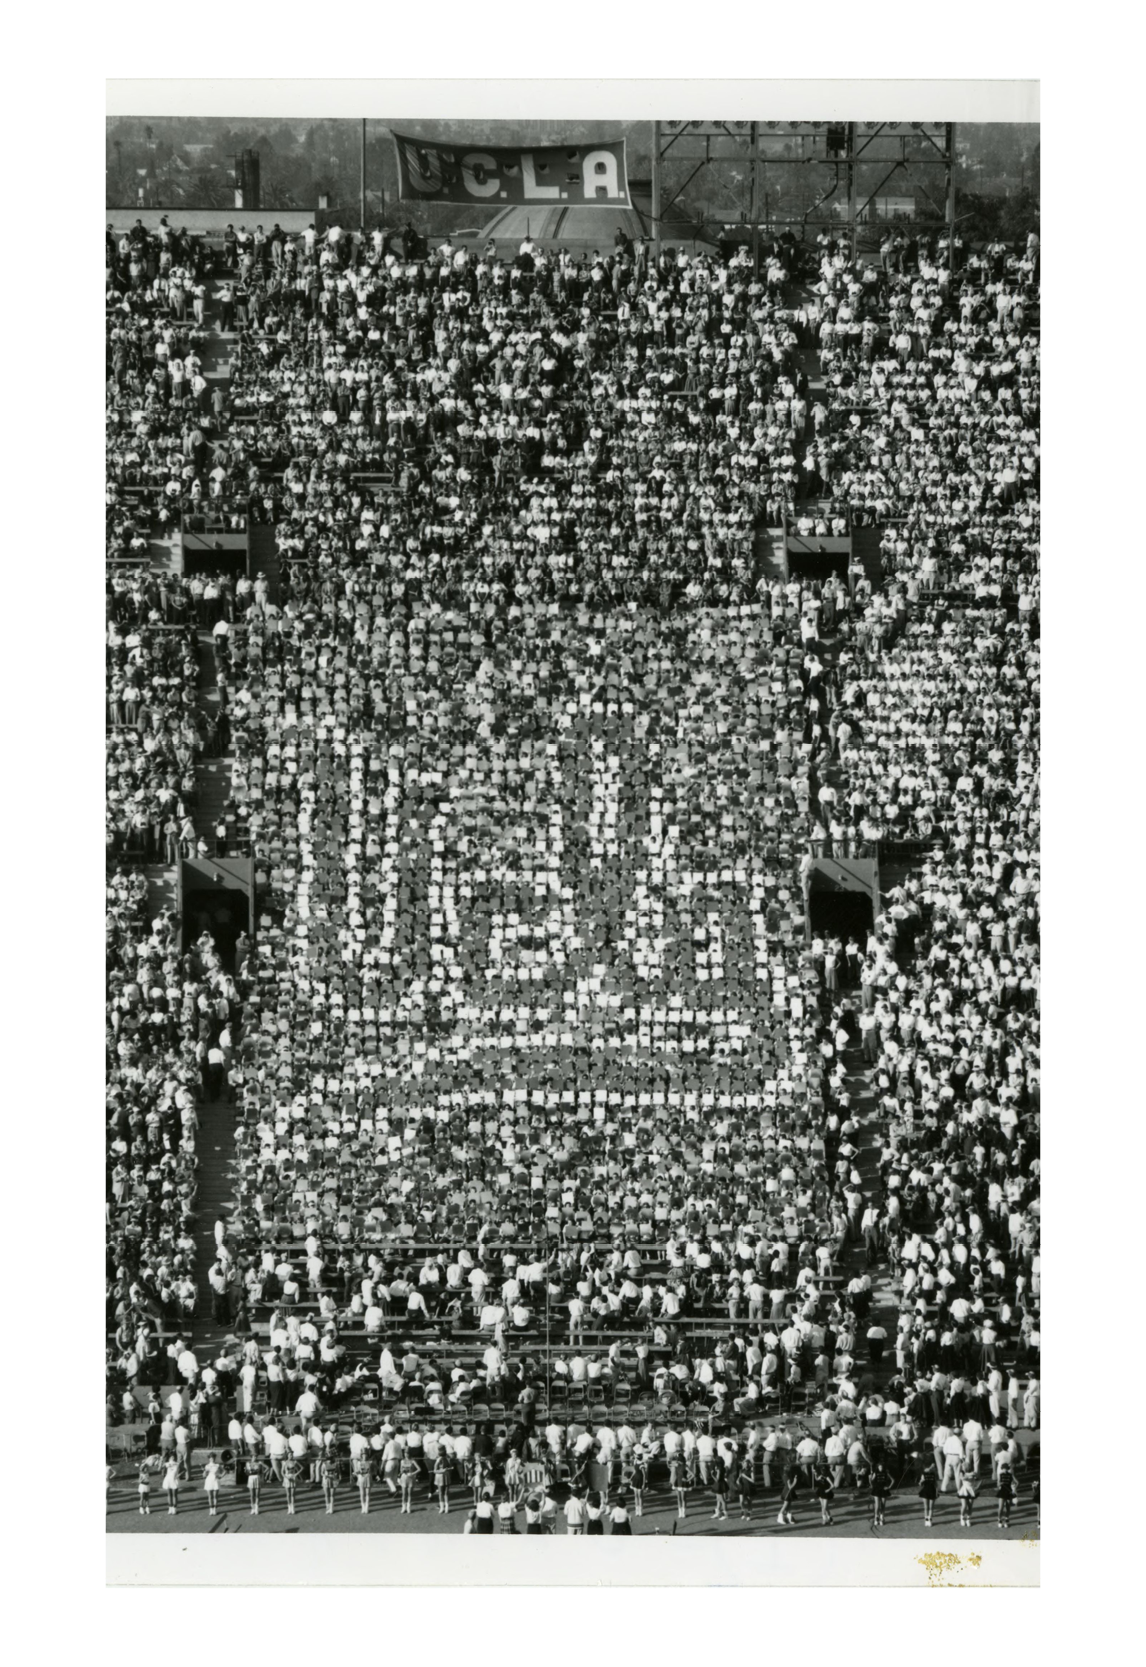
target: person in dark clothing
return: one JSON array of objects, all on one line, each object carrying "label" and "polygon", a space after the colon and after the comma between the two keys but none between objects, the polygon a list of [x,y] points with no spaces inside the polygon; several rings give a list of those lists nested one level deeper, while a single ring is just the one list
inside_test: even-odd
[{"label": "person in dark clothing", "polygon": [[1012,1507],[1016,1496],[1016,1486],[1014,1477],[1009,1467],[1000,1468],[996,1489],[998,1502],[997,1519],[999,1526],[1009,1526]]},{"label": "person in dark clothing", "polygon": [[877,1460],[872,1469],[869,1480],[873,1506],[873,1526],[878,1527],[883,1526],[886,1502],[893,1488],[892,1478],[881,1460]]},{"label": "person in dark clothing", "polygon": [[821,1510],[821,1521],[823,1525],[832,1525],[834,1521],[831,1512],[831,1504],[835,1491],[829,1469],[825,1466],[816,1470],[813,1483],[813,1494],[819,1503]]}]

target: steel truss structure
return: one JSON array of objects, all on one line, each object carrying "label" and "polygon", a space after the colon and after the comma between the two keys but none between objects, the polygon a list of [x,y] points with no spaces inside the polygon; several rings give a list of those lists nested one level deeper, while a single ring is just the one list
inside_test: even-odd
[{"label": "steel truss structure", "polygon": [[[951,122],[799,121],[654,121],[652,147],[652,211],[654,244],[659,248],[663,215],[701,175],[706,192],[729,198],[752,233],[753,253],[758,256],[760,233],[774,237],[786,232],[802,237],[810,230],[832,229],[848,242],[854,260],[861,227],[899,217],[928,232],[945,226],[952,247],[955,222],[955,124]],[[910,202],[910,210],[889,206],[895,201]]]}]

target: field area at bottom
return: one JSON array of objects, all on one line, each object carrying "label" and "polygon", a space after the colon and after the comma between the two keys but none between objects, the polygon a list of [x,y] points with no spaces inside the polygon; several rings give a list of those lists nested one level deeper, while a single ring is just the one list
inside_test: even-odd
[{"label": "field area at bottom", "polygon": [[[795,1526],[779,1525],[774,1491],[754,1500],[748,1521],[743,1519],[730,1501],[728,1520],[713,1521],[712,1496],[697,1490],[684,1519],[678,1518],[673,1500],[662,1493],[646,1496],[643,1517],[633,1520],[633,1535],[852,1538],[859,1536],[893,1539],[1039,1540],[1035,1504],[1021,1495],[1007,1528],[997,1525],[995,1496],[986,1488],[974,1508],[972,1528],[960,1528],[958,1503],[952,1493],[937,1499],[931,1530],[924,1528],[922,1504],[913,1494],[889,1499],[882,1528],[872,1526],[870,1498],[843,1490],[833,1504],[833,1525],[820,1524],[818,1507],[805,1503],[795,1505]],[[108,1496],[106,1526],[109,1533],[383,1533],[461,1535],[472,1500],[458,1488],[448,1516],[439,1513],[436,1502],[419,1495],[410,1514],[400,1514],[397,1500],[376,1487],[372,1494],[370,1515],[362,1515],[357,1496],[348,1485],[340,1489],[333,1516],[326,1514],[318,1485],[298,1489],[295,1515],[287,1514],[282,1488],[272,1484],[262,1490],[259,1516],[251,1516],[246,1490],[231,1486],[220,1491],[218,1517],[210,1517],[202,1487],[181,1488],[178,1515],[170,1517],[164,1495],[153,1491],[150,1516],[140,1516],[135,1491],[119,1488]],[[554,1533],[567,1536],[564,1518],[559,1515]],[[518,1533],[523,1529],[523,1514],[518,1513]]]}]

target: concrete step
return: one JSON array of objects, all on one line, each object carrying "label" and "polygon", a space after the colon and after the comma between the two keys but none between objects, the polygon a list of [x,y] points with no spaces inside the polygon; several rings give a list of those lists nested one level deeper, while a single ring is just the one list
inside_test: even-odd
[{"label": "concrete step", "polygon": [[853,551],[863,563],[865,575],[874,588],[878,588],[882,581],[883,560],[880,546],[886,528],[877,524],[876,526],[856,527],[853,531]]},{"label": "concrete step", "polygon": [[216,688],[217,682],[213,637],[211,631],[200,626],[196,633],[199,652],[199,688]]},{"label": "concrete step", "polygon": [[797,349],[796,356],[798,365],[807,379],[810,393],[814,394],[823,390],[825,386],[817,348],[805,348]]},{"label": "concrete step", "polygon": [[231,795],[231,762],[229,758],[203,760],[197,768],[197,803],[194,819],[197,833],[207,840],[208,844],[213,848],[216,822],[227,800]]},{"label": "concrete step", "polygon": [[[871,1274],[873,1288],[870,1318],[880,1323],[889,1334],[883,1359],[878,1367],[870,1368],[862,1338],[857,1340],[856,1356],[860,1370],[871,1370],[877,1386],[882,1387],[895,1373],[894,1345],[900,1309],[895,1280],[885,1262],[867,1270],[865,1248],[862,1241],[847,1247],[840,1259],[840,1270],[846,1281],[865,1270]],[[856,1050],[847,1057],[847,1085],[860,1126],[854,1141],[857,1148],[856,1167],[859,1171],[861,1188],[867,1199],[877,1198],[879,1193],[878,1159],[887,1122],[877,1114],[877,1098],[870,1073]]]},{"label": "concrete step", "polygon": [[199,804],[199,809],[204,812],[222,810],[229,796],[229,792],[223,787],[217,785],[201,797]]},{"label": "concrete step", "polygon": [[147,895],[148,917],[152,920],[163,911],[175,908],[177,897],[176,870],[174,866],[169,867],[157,864],[147,864],[144,870],[148,889]]},{"label": "concrete step", "polygon": [[182,574],[182,554],[181,541],[177,532],[166,537],[155,535],[151,537],[148,547],[148,557],[151,570],[154,574],[168,577]]},{"label": "concrete step", "polygon": [[252,577],[262,574],[266,579],[270,601],[277,603],[280,599],[281,568],[274,527],[263,524],[253,524],[249,529],[249,547]]},{"label": "concrete step", "polygon": [[235,1150],[234,1133],[237,1109],[223,1100],[201,1105],[197,1150],[199,1161],[199,1192],[196,1230],[197,1252],[196,1268],[200,1289],[199,1311],[203,1322],[196,1327],[196,1345],[208,1348],[221,1342],[227,1330],[211,1320],[211,1296],[207,1275],[215,1257],[215,1222],[229,1218],[233,1195]]},{"label": "concrete step", "polygon": [[770,582],[777,578],[786,583],[788,576],[787,558],[782,527],[758,528],[755,536],[754,547],[756,566],[756,578],[764,577]]}]

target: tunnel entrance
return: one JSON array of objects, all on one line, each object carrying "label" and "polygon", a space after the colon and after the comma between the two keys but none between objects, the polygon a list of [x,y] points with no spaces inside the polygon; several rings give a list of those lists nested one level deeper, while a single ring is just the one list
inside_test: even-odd
[{"label": "tunnel entrance", "polygon": [[828,937],[837,937],[846,942],[853,935],[863,947],[873,924],[874,914],[871,894],[852,890],[820,889],[813,885],[809,900],[809,919],[812,932]]},{"label": "tunnel entrance", "polygon": [[807,877],[807,916],[811,932],[840,938],[845,942],[854,935],[863,946],[873,925],[879,894],[879,869],[874,856],[841,858],[816,856]]}]

